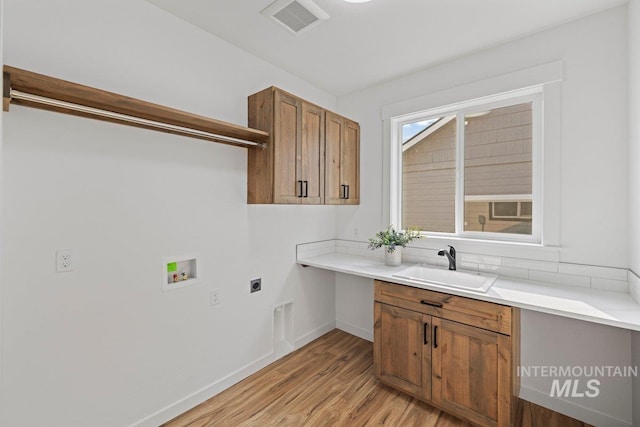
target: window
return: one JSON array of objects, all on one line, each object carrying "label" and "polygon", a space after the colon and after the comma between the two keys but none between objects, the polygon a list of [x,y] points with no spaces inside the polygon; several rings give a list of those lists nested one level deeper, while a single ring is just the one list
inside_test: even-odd
[{"label": "window", "polygon": [[522,221],[531,220],[532,204],[531,202],[521,201],[504,201],[500,202],[491,202],[490,209],[491,214],[490,218],[494,220],[513,220]]},{"label": "window", "polygon": [[392,119],[392,148],[397,154],[397,188],[392,187],[392,215],[400,227],[415,226],[430,234],[446,234],[471,238],[533,242],[541,243],[540,147],[541,123],[541,91],[536,88],[481,99]]}]

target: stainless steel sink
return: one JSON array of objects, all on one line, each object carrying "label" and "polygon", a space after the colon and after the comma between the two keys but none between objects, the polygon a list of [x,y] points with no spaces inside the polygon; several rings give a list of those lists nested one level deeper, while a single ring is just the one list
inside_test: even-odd
[{"label": "stainless steel sink", "polygon": [[489,274],[461,271],[453,271],[427,266],[423,264],[418,264],[401,271],[393,276],[406,280],[435,285],[443,287],[463,289],[481,293],[486,293],[493,284],[497,276]]}]

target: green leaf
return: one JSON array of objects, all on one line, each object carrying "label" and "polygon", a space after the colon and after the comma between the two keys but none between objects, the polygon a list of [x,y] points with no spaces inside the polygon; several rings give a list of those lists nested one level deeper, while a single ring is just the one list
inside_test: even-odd
[{"label": "green leaf", "polygon": [[376,249],[386,245],[388,253],[394,253],[396,246],[400,246],[405,247],[409,242],[425,237],[420,232],[419,228],[415,227],[407,227],[407,230],[397,232],[391,224],[387,229],[379,232],[373,237],[369,239],[369,249]]}]

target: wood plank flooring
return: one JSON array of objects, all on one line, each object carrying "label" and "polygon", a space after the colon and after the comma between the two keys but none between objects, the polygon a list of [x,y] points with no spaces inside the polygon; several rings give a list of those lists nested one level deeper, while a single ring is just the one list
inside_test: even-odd
[{"label": "wood plank flooring", "polygon": [[[369,342],[336,329],[302,348],[277,361],[253,375],[167,423],[165,427],[256,426],[323,426],[466,427],[471,425],[404,394],[377,382],[373,367],[373,345]],[[585,427],[582,423],[520,400],[518,408],[517,425],[528,427],[546,426]]]}]

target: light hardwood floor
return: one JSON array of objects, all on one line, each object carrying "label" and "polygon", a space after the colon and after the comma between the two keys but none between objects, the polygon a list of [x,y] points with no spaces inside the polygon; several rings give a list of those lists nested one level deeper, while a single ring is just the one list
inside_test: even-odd
[{"label": "light hardwood floor", "polygon": [[[292,353],[164,425],[165,427],[254,426],[357,426],[429,427],[466,427],[471,425],[404,394],[377,382],[373,367],[373,345],[369,342],[336,329],[299,350]],[[582,423],[524,401],[518,401],[517,425],[527,427],[587,427]]]}]

